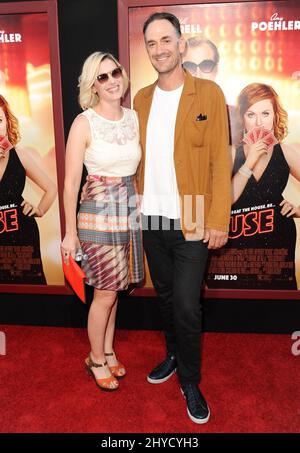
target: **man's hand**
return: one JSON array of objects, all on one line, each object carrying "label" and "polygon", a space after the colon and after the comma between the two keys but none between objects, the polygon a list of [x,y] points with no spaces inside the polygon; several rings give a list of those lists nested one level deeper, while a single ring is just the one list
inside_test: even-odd
[{"label": "man's hand", "polygon": [[220,248],[226,244],[228,240],[228,233],[222,231],[211,229],[206,229],[204,235],[203,243],[208,243],[208,249],[216,249]]}]

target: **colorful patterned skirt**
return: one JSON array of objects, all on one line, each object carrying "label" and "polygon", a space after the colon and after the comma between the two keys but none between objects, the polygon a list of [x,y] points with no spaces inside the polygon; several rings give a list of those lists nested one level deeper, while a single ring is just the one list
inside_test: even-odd
[{"label": "colorful patterned skirt", "polygon": [[127,289],[130,283],[140,283],[144,277],[142,238],[139,204],[135,176],[115,177],[88,175],[78,216],[78,234],[83,254],[82,267],[87,277],[87,283],[97,289],[102,289],[116,291]]}]

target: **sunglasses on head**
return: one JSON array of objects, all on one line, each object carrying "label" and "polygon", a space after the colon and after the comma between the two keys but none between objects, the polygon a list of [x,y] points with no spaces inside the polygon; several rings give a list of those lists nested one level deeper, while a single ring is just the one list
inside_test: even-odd
[{"label": "sunglasses on head", "polygon": [[97,75],[96,79],[97,79],[99,83],[103,84],[107,82],[109,79],[109,75],[111,75],[111,77],[115,79],[119,79],[123,75],[122,70],[124,69],[120,66],[118,67],[117,67],[111,71]]},{"label": "sunglasses on head", "polygon": [[187,70],[193,73],[196,73],[198,68],[204,73],[211,73],[217,64],[215,61],[209,59],[205,59],[207,60],[204,60],[198,64],[195,63],[190,61],[186,61],[183,63],[183,67]]}]

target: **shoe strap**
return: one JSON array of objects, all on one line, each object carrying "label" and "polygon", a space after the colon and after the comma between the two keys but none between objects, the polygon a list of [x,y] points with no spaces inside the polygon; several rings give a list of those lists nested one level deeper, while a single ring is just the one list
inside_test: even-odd
[{"label": "shoe strap", "polygon": [[105,356],[112,356],[116,354],[113,352],[109,352],[111,353],[104,353]]},{"label": "shoe strap", "polygon": [[89,368],[96,367],[94,368],[98,368],[102,367],[107,366],[107,361],[104,362],[100,364],[93,362],[93,361],[89,355],[88,359],[88,363],[87,364]]}]

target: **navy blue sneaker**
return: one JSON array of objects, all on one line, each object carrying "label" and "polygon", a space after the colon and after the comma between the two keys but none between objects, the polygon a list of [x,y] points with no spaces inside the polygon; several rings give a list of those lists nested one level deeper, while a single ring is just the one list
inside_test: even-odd
[{"label": "navy blue sneaker", "polygon": [[189,418],[195,423],[202,424],[206,423],[209,419],[210,415],[210,411],[205,399],[200,390],[197,384],[191,383],[187,383],[189,384],[182,385],[181,389],[182,393],[186,400],[187,406],[187,410]]},{"label": "navy blue sneaker", "polygon": [[176,357],[173,355],[168,355],[166,359],[161,363],[153,369],[147,377],[147,381],[152,384],[159,384],[164,382],[168,380],[176,371],[177,364]]}]

